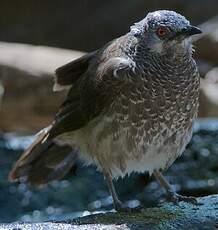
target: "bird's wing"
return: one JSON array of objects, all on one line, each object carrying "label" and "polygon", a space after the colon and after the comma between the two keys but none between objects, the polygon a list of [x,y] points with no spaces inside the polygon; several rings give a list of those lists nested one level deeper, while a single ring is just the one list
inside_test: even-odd
[{"label": "bird's wing", "polygon": [[59,179],[63,177],[68,173],[76,168],[77,150],[72,148],[68,146],[58,146],[55,142],[51,140],[47,140],[48,134],[51,127],[47,127],[47,128],[43,130],[36,136],[36,140],[30,145],[15,164],[9,175],[9,181],[25,181],[31,184],[38,185],[45,184],[51,181]]},{"label": "bird's wing", "polygon": [[[76,130],[81,128],[87,124],[91,120],[100,114],[113,100],[125,80],[126,75],[131,69],[130,61],[126,58],[119,56],[114,56],[113,52],[117,50],[113,46],[113,51],[111,55],[105,55],[105,50],[98,52],[98,55],[92,54],[84,56],[85,60],[75,61],[70,63],[64,67],[61,67],[57,73],[63,73],[60,78],[65,79],[64,73],[66,73],[66,78],[68,81],[73,83],[65,101],[60,108],[57,114],[49,135],[52,138],[60,134]],[[69,76],[78,78],[77,80],[73,79],[71,82]],[[83,73],[79,78],[76,73],[82,73]],[[82,71],[80,72],[79,62],[81,65]],[[86,63],[86,70],[84,64],[84,63]],[[86,60],[88,56],[89,61]]]},{"label": "bird's wing", "polygon": [[67,98],[60,108],[52,125],[40,132],[37,138],[23,154],[16,163],[9,176],[11,181],[18,180],[23,177],[32,184],[43,184],[53,180],[59,179],[65,175],[71,170],[75,168],[75,162],[77,158],[77,149],[72,149],[68,146],[60,146],[52,139],[60,134],[78,129],[86,125],[91,120],[100,114],[107,106],[107,104],[114,100],[120,88],[123,84],[131,68],[130,61],[122,56],[118,47],[116,47],[116,43],[112,43],[112,46],[109,45],[99,51],[88,54],[60,68],[56,72],[56,83],[60,86],[71,86]]},{"label": "bird's wing", "polygon": [[69,89],[80,77],[82,75],[86,72],[89,65],[90,61],[95,55],[97,51],[95,51],[87,54],[60,67],[55,71],[55,75],[54,79],[55,83],[53,89],[55,91],[60,91],[64,89]]}]

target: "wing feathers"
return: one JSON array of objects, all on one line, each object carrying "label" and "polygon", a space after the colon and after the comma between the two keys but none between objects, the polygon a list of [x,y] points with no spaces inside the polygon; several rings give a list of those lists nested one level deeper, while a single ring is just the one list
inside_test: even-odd
[{"label": "wing feathers", "polygon": [[52,139],[63,133],[75,131],[87,125],[91,120],[105,112],[110,108],[110,104],[115,100],[121,89],[126,84],[126,80],[131,77],[135,67],[133,62],[130,58],[126,56],[119,44],[126,41],[124,35],[123,37],[108,44],[100,50],[85,55],[80,58],[69,63],[57,69],[56,73],[54,89],[59,90],[71,87],[66,99],[59,110],[52,125],[40,133],[35,141],[24,153],[17,162],[9,176],[10,181],[18,180],[23,177],[26,177],[27,181],[33,184],[43,184],[56,179],[60,179],[75,167],[75,162],[78,154],[77,150],[67,146],[59,146]]},{"label": "wing feathers", "polygon": [[63,89],[67,89],[71,87],[80,77],[83,74],[87,71],[89,64],[90,61],[94,56],[96,52],[97,51],[90,53],[89,53],[77,59],[70,62],[63,66],[62,66],[55,71],[55,83],[53,89],[55,91],[59,91]]},{"label": "wing feathers", "polygon": [[12,170],[9,175],[9,181],[15,181],[23,179],[31,184],[38,185],[44,184],[54,180],[60,179],[68,173],[71,169],[75,167],[75,162],[77,158],[77,151],[68,146],[59,146],[48,138],[50,128],[45,130],[44,130],[39,134],[37,138],[23,154],[17,162]]}]

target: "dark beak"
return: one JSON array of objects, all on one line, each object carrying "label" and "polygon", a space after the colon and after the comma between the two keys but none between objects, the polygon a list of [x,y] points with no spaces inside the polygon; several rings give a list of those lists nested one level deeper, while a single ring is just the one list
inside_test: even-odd
[{"label": "dark beak", "polygon": [[173,35],[170,39],[171,40],[172,40],[178,37],[187,37],[198,34],[202,33],[202,32],[198,27],[192,26],[188,26],[190,27],[185,28],[180,31],[179,31]]},{"label": "dark beak", "polygon": [[192,26],[190,26],[184,29],[180,32],[182,34],[180,35],[191,36],[197,34],[203,33],[202,32],[198,27]]}]

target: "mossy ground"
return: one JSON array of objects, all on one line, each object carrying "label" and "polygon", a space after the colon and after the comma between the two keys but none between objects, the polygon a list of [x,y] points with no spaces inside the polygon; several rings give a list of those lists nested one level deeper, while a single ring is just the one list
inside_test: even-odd
[{"label": "mossy ground", "polygon": [[218,226],[218,195],[208,196],[209,197],[198,198],[199,205],[188,204],[183,202],[181,202],[177,205],[166,203],[163,206],[154,208],[148,208],[139,213],[113,213],[109,212],[104,214],[99,214],[78,218],[73,220],[57,222],[31,223],[25,223],[21,224],[17,223],[7,224],[0,224],[0,229],[21,229],[30,230],[34,229],[49,230],[53,229],[74,230],[145,230],[190,230],[215,230]]}]

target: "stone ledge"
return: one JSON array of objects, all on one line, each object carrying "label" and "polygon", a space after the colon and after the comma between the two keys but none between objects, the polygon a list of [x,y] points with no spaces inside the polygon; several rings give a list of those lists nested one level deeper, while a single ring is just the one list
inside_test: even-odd
[{"label": "stone ledge", "polygon": [[20,230],[35,230],[33,229],[48,230],[58,229],[67,230],[90,230],[88,229],[97,230],[144,230],[157,229],[162,230],[169,229],[173,230],[186,229],[207,229],[214,230],[218,228],[218,194],[209,196],[198,198],[199,205],[197,206],[181,202],[178,206],[171,204],[164,204],[163,206],[154,208],[147,208],[141,213],[134,214],[118,213],[110,213],[92,215],[63,222],[55,222],[33,223],[22,223],[0,224],[0,229],[3,230],[13,229]]}]

